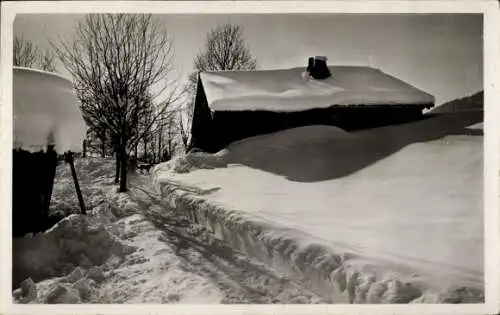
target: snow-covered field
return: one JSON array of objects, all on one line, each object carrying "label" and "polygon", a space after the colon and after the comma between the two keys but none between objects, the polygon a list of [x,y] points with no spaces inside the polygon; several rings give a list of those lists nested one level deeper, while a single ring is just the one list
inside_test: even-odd
[{"label": "snow-covered field", "polygon": [[482,112],[464,112],[432,118],[409,124],[348,133],[334,127],[310,126],[257,137],[237,142],[215,155],[194,153],[157,166],[153,171],[157,183],[166,198],[175,201],[177,210],[189,213],[191,219],[203,224],[235,248],[261,260],[298,281],[304,281],[312,290],[333,302],[381,303],[434,302],[483,302],[484,287],[483,270],[483,222],[482,189],[483,138],[480,133]]},{"label": "snow-covered field", "polygon": [[111,184],[114,171],[113,161],[96,158],[86,158],[75,161],[82,191],[89,212],[87,216],[80,215],[69,166],[65,164],[58,165],[51,209],[52,213],[72,214],[44,233],[13,240],[13,261],[15,290],[13,296],[15,303],[187,303],[191,304],[234,303],[321,303],[322,299],[281,274],[211,238],[203,228],[172,212],[168,203],[161,200],[150,186],[150,179],[146,176],[136,175],[132,176],[129,193],[121,194],[116,193],[117,186]]}]

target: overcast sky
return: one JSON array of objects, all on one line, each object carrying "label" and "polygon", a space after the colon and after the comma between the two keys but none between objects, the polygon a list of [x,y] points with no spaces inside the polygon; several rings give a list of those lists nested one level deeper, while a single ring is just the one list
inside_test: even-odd
[{"label": "overcast sky", "polygon": [[[330,65],[369,65],[380,69],[434,95],[438,104],[451,99],[468,95],[483,89],[483,75],[482,16],[468,14],[398,15],[308,14],[292,15],[288,14],[246,15],[159,15],[172,39],[176,51],[174,65],[182,80],[186,80],[187,74],[192,71],[192,61],[196,53],[202,49],[207,31],[221,23],[230,22],[243,26],[245,38],[252,53],[257,59],[259,69],[286,68],[306,65],[308,56],[323,55],[328,57]],[[17,15],[14,24],[14,35],[33,40],[42,47],[49,47],[45,34],[53,41],[58,37],[71,38],[75,24],[83,16],[58,14],[48,15]]]}]

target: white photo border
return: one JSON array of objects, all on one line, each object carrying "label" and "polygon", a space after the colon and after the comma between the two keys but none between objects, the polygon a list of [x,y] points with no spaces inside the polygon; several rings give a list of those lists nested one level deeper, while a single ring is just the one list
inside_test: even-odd
[{"label": "white photo border", "polygon": [[[349,314],[491,314],[500,313],[500,243],[500,195],[499,191],[500,167],[500,38],[500,14],[499,1],[382,1],[372,0],[368,1],[30,1],[3,2],[1,9],[1,53],[0,57],[1,85],[0,120],[0,198],[1,205],[0,230],[0,267],[0,314],[160,314]],[[121,13],[188,14],[243,14],[338,13],[390,13],[395,14],[412,13],[482,13],[484,25],[483,58],[485,102],[484,137],[484,192],[485,304],[446,304],[374,305],[191,305],[150,305],[144,304],[116,305],[17,305],[12,303],[11,280],[11,212],[12,180],[12,50],[13,25],[15,14],[38,14]]]}]

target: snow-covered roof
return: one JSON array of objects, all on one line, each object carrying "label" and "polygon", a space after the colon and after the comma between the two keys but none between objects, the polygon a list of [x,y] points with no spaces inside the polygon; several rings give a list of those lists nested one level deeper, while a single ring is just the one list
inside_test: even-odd
[{"label": "snow-covered roof", "polygon": [[323,108],[332,106],[365,105],[433,105],[435,100],[433,96],[405,82],[374,68],[361,66],[329,66],[332,77],[322,80],[316,80],[308,76],[304,67],[280,70],[246,71],[228,71],[201,73],[200,76],[210,109],[217,111],[254,110],[289,111],[298,111],[316,108]]},{"label": "snow-covered roof", "polygon": [[30,151],[45,150],[48,144],[54,144],[56,152],[63,153],[69,150],[79,152],[82,148],[82,143],[86,134],[86,125],[83,119],[78,100],[74,92],[71,81],[53,73],[21,67],[13,67],[13,122],[14,128],[13,141],[14,148],[19,148]]}]

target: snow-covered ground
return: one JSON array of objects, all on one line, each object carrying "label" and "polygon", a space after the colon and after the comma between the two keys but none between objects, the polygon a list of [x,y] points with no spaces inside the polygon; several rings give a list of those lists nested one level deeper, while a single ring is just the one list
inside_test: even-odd
[{"label": "snow-covered ground", "polygon": [[192,304],[235,303],[319,303],[324,300],[259,262],[236,251],[213,239],[203,228],[172,212],[169,205],[156,195],[147,176],[132,175],[129,193],[119,195],[111,181],[114,171],[113,161],[96,158],[84,158],[75,161],[83,195],[89,212],[87,216],[80,215],[69,166],[65,163],[58,166],[50,213],[72,214],[44,233],[13,240],[13,276],[16,289],[13,293],[15,303],[187,303]]},{"label": "snow-covered ground", "polygon": [[236,248],[263,261],[293,278],[303,280],[317,293],[334,302],[376,303],[381,302],[482,302],[484,289],[483,268],[483,222],[482,189],[483,137],[476,131],[481,129],[482,112],[464,112],[432,118],[409,124],[348,133],[334,127],[310,126],[252,138],[234,143],[215,155],[195,153],[158,166],[153,170],[157,183],[166,197],[176,201],[178,210],[188,212],[192,219],[204,224],[218,236]]}]

